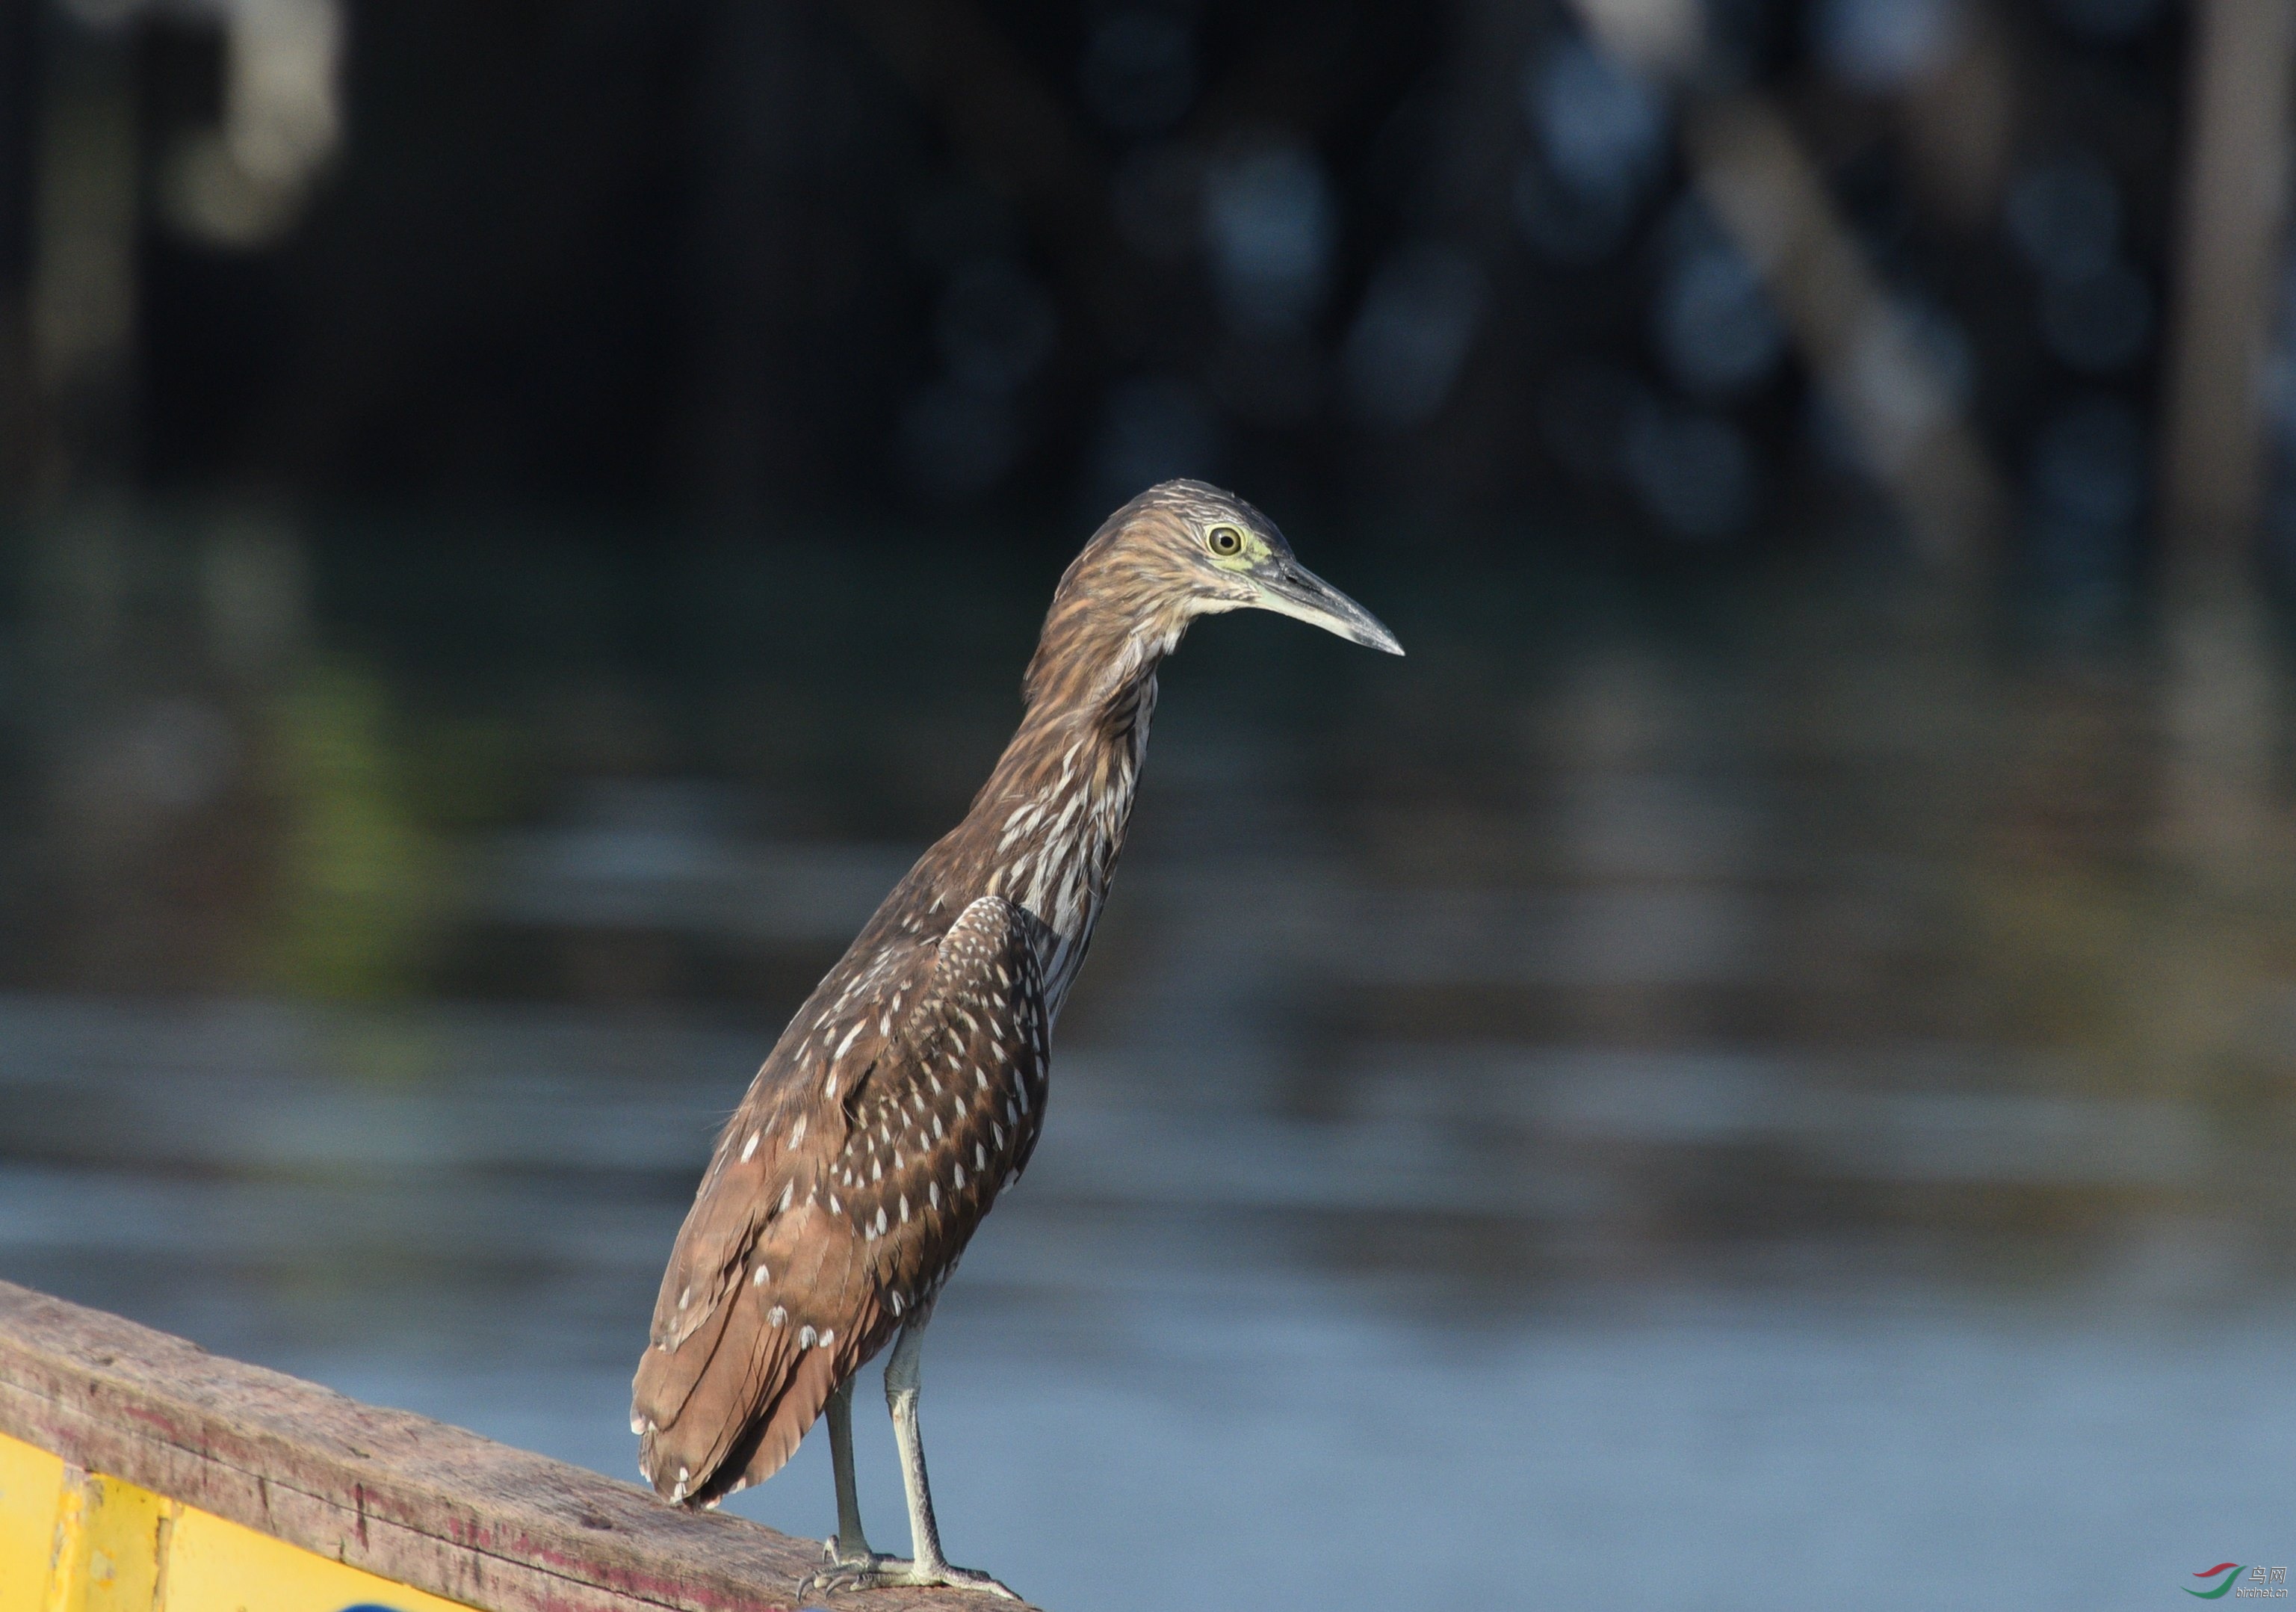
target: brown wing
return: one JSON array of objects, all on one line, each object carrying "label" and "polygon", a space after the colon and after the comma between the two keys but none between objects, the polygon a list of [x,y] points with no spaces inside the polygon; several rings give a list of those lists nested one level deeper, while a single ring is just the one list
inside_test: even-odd
[{"label": "brown wing", "polygon": [[1042,1111],[1046,1029],[1029,916],[993,896],[969,906],[939,942],[894,943],[863,968],[834,972],[783,1040],[722,1137],[665,1273],[649,1347],[634,1381],[633,1428],[642,1433],[641,1470],[669,1499],[707,1502],[772,1475],[793,1452],[835,1386],[867,1361],[915,1305],[929,1303],[973,1227],[1032,1144]]},{"label": "brown wing", "polygon": [[893,1323],[933,1301],[980,1221],[1022,1168],[1040,1131],[1046,1091],[1048,1024],[1034,936],[1042,927],[1020,907],[1000,896],[985,896],[969,905],[944,938],[926,999],[903,1029],[898,1055],[879,1061],[854,1093],[847,1143],[831,1165],[827,1189],[863,1239],[870,1277]]},{"label": "brown wing", "polygon": [[667,1498],[709,1500],[718,1479],[738,1473],[758,1423],[784,1407],[802,1427],[810,1424],[835,1382],[818,1340],[838,1330],[857,1272],[818,1189],[827,1163],[843,1145],[850,1090],[893,1040],[896,1015],[906,1015],[922,996],[937,958],[931,941],[914,940],[856,950],[820,985],[770,1055],[720,1137],[664,1271],[647,1348],[634,1376],[631,1426],[641,1435],[640,1469]]}]

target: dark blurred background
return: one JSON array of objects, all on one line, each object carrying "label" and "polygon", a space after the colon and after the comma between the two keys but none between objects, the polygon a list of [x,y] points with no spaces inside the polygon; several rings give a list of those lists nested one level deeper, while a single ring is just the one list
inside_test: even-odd
[{"label": "dark blurred background", "polygon": [[[1017,718],[1017,679],[1058,570],[1111,506],[1168,474],[1236,487],[1409,646],[1396,663],[1260,616],[1207,623],[1172,664],[1120,887],[1069,1015],[1040,1164],[978,1243],[933,1331],[935,1469],[952,1551],[1057,1606],[1527,1604],[1617,1579],[1704,1608],[1942,1604],[2155,1605],[2206,1564],[2294,1557],[2296,806],[2285,606],[2296,570],[2296,276],[2287,243],[2296,6],[2276,0],[1477,0],[1459,4],[674,0],[463,5],[306,0],[0,0],[0,1274],[626,1476],[623,1397],[659,1270],[717,1123],[790,1011],[919,848],[957,817]],[[741,1509],[817,1535],[834,1514],[814,1444]],[[890,1443],[865,1422],[863,1491],[882,1548],[900,1543]]]}]

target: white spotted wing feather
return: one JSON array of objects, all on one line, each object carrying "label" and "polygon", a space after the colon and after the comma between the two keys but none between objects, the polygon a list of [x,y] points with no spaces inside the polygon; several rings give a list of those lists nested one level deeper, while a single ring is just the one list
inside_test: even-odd
[{"label": "white spotted wing feather", "polygon": [[642,1435],[641,1469],[670,1499],[708,1501],[769,1476],[787,1460],[835,1386],[882,1347],[906,1316],[931,1303],[980,1220],[1026,1163],[1039,1131],[1046,1094],[1048,1027],[1034,937],[1042,928],[1012,901],[988,895],[969,904],[944,935],[870,947],[867,933],[792,1023],[721,1138],[663,1279],[649,1346],[634,1381],[632,1424]]}]

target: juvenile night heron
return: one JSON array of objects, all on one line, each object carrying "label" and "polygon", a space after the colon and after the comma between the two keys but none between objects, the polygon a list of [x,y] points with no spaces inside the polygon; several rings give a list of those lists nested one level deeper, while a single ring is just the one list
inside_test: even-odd
[{"label": "juvenile night heron", "polygon": [[[964,1585],[1009,1595],[993,1578],[947,1563],[937,1533],[918,1431],[919,1360],[933,1305],[980,1221],[1027,1166],[1045,1113],[1050,1033],[1082,961],[1125,835],[1156,699],[1158,667],[1197,616],[1245,608],[1272,609],[1390,654],[1401,646],[1370,613],[1299,565],[1274,524],[1241,499],[1194,481],[1156,486],[1112,514],[1062,577],[1023,684],[1023,720],[962,823],[922,855],[787,1026],[721,1135],[671,1255],[633,1390],[643,1473],[670,1501],[706,1507],[776,1472],[826,1407],[839,1510],[820,1585]],[[914,1549],[908,1560],[873,1554],[863,1534],[853,1476],[849,1403],[854,1374],[891,1340],[884,1382],[905,1479]]]}]

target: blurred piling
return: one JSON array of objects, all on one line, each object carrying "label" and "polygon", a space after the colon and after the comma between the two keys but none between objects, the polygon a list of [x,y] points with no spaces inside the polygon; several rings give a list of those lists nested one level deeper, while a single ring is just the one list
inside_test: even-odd
[{"label": "blurred piling", "polygon": [[[1813,377],[1848,427],[1865,465],[1897,507],[1916,549],[1933,563],[1962,563],[1988,548],[2005,508],[1997,479],[1944,377],[1862,246],[1786,118],[1767,96],[1750,88],[1712,88],[1702,37],[1702,12],[1686,0],[1578,0],[1578,11],[1595,37],[1633,69],[1671,85],[1680,104],[1683,152],[1692,181],[1767,289]],[[1951,144],[1959,194],[1973,195],[1984,187],[1979,171],[1994,161],[2003,96],[1995,73],[1980,73],[1976,136]]]},{"label": "blurred piling", "polygon": [[2291,74],[2296,71],[2296,6],[2284,0],[2205,0],[2194,8],[2182,202],[2178,210],[2177,304],[2166,405],[2168,419],[2164,524],[2179,557],[2224,557],[2253,537],[2264,476],[2261,384],[2275,286],[2282,261],[2291,170]]},{"label": "blurred piling", "polygon": [[136,257],[139,158],[131,53],[122,31],[78,29],[54,22],[37,29],[36,153],[30,174],[29,266],[26,306],[31,488],[36,499],[53,503],[76,488],[123,486],[132,479],[132,380],[137,315]]},{"label": "blurred piling", "polygon": [[2205,0],[2194,10],[2182,193],[2177,214],[2176,307],[2165,403],[2167,426],[2161,522],[2166,547],[2169,764],[2164,850],[2182,866],[2228,888],[2250,877],[2276,827],[2272,775],[2282,694],[2263,604],[2251,581],[2259,523],[2269,474],[2265,369],[2285,256],[2291,163],[2291,73],[2296,73],[2296,7],[2283,0]]},{"label": "blurred piling", "polygon": [[1869,267],[1784,119],[1759,96],[1736,95],[1697,102],[1689,111],[1686,145],[1699,186],[1751,261],[1759,268],[1810,369],[1851,427],[1869,468],[1898,504],[1917,549],[1932,563],[1964,563],[1988,549],[2005,503],[1988,460],[1903,312]]},{"label": "blurred piling", "polygon": [[26,296],[32,260],[29,211],[36,123],[32,10],[27,5],[0,6],[0,509],[20,500],[29,472],[31,380]]}]

